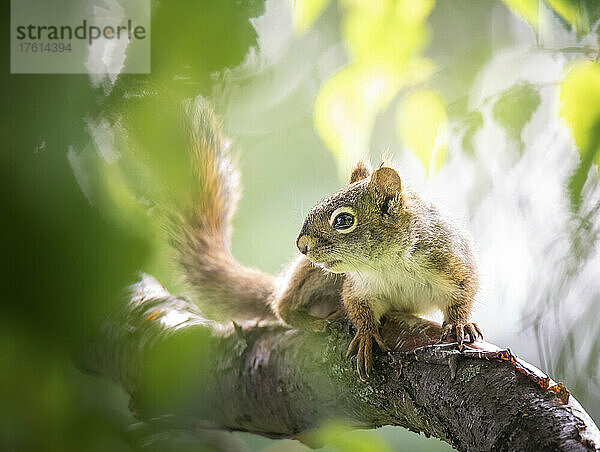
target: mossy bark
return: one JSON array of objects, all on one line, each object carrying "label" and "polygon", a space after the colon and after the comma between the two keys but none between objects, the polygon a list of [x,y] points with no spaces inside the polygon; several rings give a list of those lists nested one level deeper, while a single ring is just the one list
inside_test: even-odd
[{"label": "mossy bark", "polygon": [[460,350],[456,344],[434,345],[440,333],[440,325],[423,319],[401,314],[388,318],[381,331],[391,353],[377,355],[370,380],[360,381],[353,362],[344,356],[352,334],[346,321],[332,323],[324,334],[313,334],[273,325],[220,326],[203,318],[193,303],[167,293],[153,278],[145,276],[121,311],[108,320],[84,357],[84,367],[112,378],[130,394],[132,411],[141,419],[168,419],[165,426],[194,430],[209,428],[247,431],[278,438],[299,437],[329,419],[340,419],[355,427],[372,428],[384,425],[396,425],[439,438],[460,450],[595,450],[600,443],[600,434],[592,420],[562,385],[557,385],[536,369],[506,351],[484,342]]}]

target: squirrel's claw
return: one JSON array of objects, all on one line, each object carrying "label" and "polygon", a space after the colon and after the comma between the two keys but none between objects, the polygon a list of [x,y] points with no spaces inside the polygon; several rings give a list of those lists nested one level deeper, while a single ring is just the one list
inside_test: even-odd
[{"label": "squirrel's claw", "polygon": [[462,345],[468,335],[467,342],[471,343],[475,342],[478,338],[483,339],[483,335],[477,324],[473,322],[464,323],[448,323],[444,322],[442,326],[442,333],[439,342],[442,342],[454,340]]},{"label": "squirrel's claw", "polygon": [[465,338],[464,331],[464,326],[461,324],[457,324],[455,327],[455,333],[456,339],[459,344],[461,344],[463,343]]},{"label": "squirrel's claw", "polygon": [[448,340],[452,331],[452,325],[450,324],[443,323],[442,326],[442,330],[440,338],[438,342],[439,343],[444,342]]},{"label": "squirrel's claw", "polygon": [[372,340],[370,337],[366,336],[359,341],[357,357],[357,370],[361,378],[369,378],[372,367]]},{"label": "squirrel's claw", "polygon": [[471,339],[470,343],[471,342],[476,342],[478,335],[480,339],[483,339],[483,335],[481,331],[476,323],[467,323],[464,327],[465,331],[469,336]]},{"label": "squirrel's claw", "polygon": [[373,365],[373,339],[378,345],[382,351],[387,351],[387,347],[384,342],[380,334],[376,331],[374,332],[362,330],[358,330],[348,347],[346,357],[350,357],[357,348],[356,361],[357,371],[361,379],[368,378]]},{"label": "squirrel's claw", "polygon": [[357,332],[352,340],[349,345],[347,350],[346,357],[347,358],[349,358],[353,353],[357,346],[360,339],[360,335]]}]

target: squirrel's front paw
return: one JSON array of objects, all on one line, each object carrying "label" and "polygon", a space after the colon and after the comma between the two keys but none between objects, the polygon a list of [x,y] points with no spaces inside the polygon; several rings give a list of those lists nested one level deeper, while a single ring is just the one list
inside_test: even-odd
[{"label": "squirrel's front paw", "polygon": [[442,325],[442,330],[440,342],[450,341],[450,342],[454,340],[460,344],[462,344],[468,335],[467,342],[471,343],[476,341],[478,337],[483,340],[483,335],[477,324],[473,322],[461,323],[460,322],[450,323],[444,322]]},{"label": "squirrel's front paw", "polygon": [[372,347],[374,339],[382,351],[386,351],[387,348],[381,336],[377,330],[373,331],[365,329],[358,329],[353,339],[349,345],[346,356],[349,357],[353,354],[354,350],[357,349],[356,359],[357,367],[357,371],[361,379],[366,376],[368,379],[372,366],[373,360],[372,356],[373,352]]}]

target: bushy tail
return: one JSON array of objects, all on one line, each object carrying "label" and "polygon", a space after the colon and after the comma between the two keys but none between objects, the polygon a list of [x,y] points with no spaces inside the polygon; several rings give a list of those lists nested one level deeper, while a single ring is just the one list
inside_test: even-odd
[{"label": "bushy tail", "polygon": [[256,269],[243,266],[232,255],[230,249],[231,223],[240,195],[240,176],[229,152],[229,142],[221,133],[221,124],[215,117],[207,101],[199,97],[187,105],[185,121],[188,134],[194,181],[192,206],[185,211],[179,213],[174,230],[174,241],[179,253],[179,260],[185,270],[187,280],[197,292],[197,302],[206,316],[219,320],[275,319],[268,300],[274,291],[274,277]]}]

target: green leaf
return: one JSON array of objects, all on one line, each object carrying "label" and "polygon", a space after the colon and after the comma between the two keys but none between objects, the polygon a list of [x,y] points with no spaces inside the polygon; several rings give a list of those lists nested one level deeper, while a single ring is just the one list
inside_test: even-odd
[{"label": "green leaf", "polygon": [[597,0],[545,0],[548,5],[552,7],[555,12],[568,23],[573,26],[579,35],[587,34],[592,30],[592,26],[597,22],[600,17],[600,2]]},{"label": "green leaf", "polygon": [[437,171],[445,161],[447,149],[447,130],[448,122],[445,101],[440,95],[430,89],[421,89],[408,95],[398,107],[396,117],[397,131],[405,146],[413,151],[419,159],[428,174]]},{"label": "green leaf", "polygon": [[539,93],[530,83],[522,82],[503,92],[493,106],[493,114],[494,118],[499,124],[505,128],[510,138],[516,140],[520,145],[521,152],[523,149],[523,144],[521,138],[521,134],[523,129],[539,105],[541,100]]},{"label": "green leaf", "polygon": [[596,63],[589,61],[577,61],[570,66],[560,85],[560,105],[559,114],[569,128],[576,145],[581,156],[581,163],[571,178],[569,185],[572,207],[576,210],[580,203],[581,192],[592,164],[595,163],[600,165],[600,66]]},{"label": "green leaf", "polygon": [[429,39],[429,31],[425,24],[427,17],[435,4],[435,0],[380,0],[376,2],[368,2],[353,0],[346,0],[349,7],[344,17],[343,28],[343,36],[348,42],[354,56],[359,60],[387,61],[402,66],[413,56],[417,54],[425,47]]},{"label": "green leaf", "polygon": [[575,142],[582,155],[591,151],[595,155],[597,163],[600,163],[598,153],[599,149],[593,138],[596,129],[600,123],[600,65],[590,61],[578,61],[569,67],[568,71],[560,85],[560,115],[570,129]]},{"label": "green leaf", "polygon": [[372,127],[377,113],[388,104],[398,91],[404,81],[394,69],[384,64],[377,65],[373,64],[361,65],[356,63],[345,67],[330,78],[321,89],[315,102],[314,111],[314,117],[316,128],[324,142],[333,153],[337,161],[340,174],[343,178],[356,162],[367,154]]},{"label": "green leaf", "polygon": [[[545,4],[549,7],[565,22],[573,26],[579,35],[588,34],[596,23],[600,17],[600,2],[597,0],[545,0]],[[504,3],[515,13],[524,19],[538,31],[539,26],[539,10],[544,4],[538,0],[503,0]]]},{"label": "green leaf", "polygon": [[477,131],[483,127],[483,117],[481,113],[477,111],[473,111],[468,113],[465,118],[464,122],[466,126],[464,130],[462,141],[463,150],[470,156],[474,156],[475,152],[473,144],[473,139]]},{"label": "green leaf", "polygon": [[330,77],[322,87],[315,102],[314,113],[316,127],[322,139],[335,156],[340,174],[344,178],[356,161],[367,154],[373,125],[378,114],[386,108],[402,87],[422,83],[429,79],[435,70],[433,63],[420,55],[429,38],[429,31],[426,21],[436,0],[382,0],[375,2],[360,0],[339,0],[343,8],[342,33],[352,55],[353,62]]},{"label": "green leaf", "polygon": [[539,25],[539,0],[503,0],[507,7],[525,20],[530,24],[537,30]]}]

